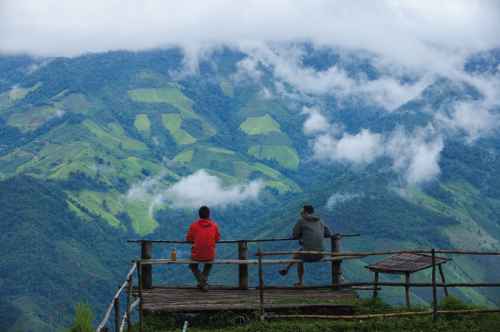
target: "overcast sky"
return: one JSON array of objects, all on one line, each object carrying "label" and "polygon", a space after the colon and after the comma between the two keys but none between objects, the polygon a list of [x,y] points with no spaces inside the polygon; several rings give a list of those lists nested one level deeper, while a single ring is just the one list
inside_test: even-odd
[{"label": "overcast sky", "polygon": [[135,50],[172,45],[195,48],[204,45],[273,41],[308,40],[318,44],[368,50],[405,64],[421,65],[437,57],[494,47],[499,44],[500,18],[500,1],[451,0],[447,1],[431,0],[394,0],[360,1],[310,0],[298,1],[272,0],[235,1],[227,0],[198,1],[192,0],[172,1],[160,0],[0,0],[0,52],[26,52],[39,55],[77,55],[82,53],[121,49]]}]

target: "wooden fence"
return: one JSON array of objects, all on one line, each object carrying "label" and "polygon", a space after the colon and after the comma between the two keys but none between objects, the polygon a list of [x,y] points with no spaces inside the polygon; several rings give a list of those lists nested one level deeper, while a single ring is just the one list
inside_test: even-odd
[{"label": "wooden fence", "polygon": [[[264,252],[259,250],[256,254],[258,258],[259,284],[260,308],[260,316],[262,320],[267,319],[303,318],[322,319],[343,319],[347,320],[366,319],[389,317],[399,317],[423,315],[432,315],[434,322],[437,318],[438,314],[469,314],[492,313],[499,313],[500,309],[454,310],[438,310],[437,288],[440,287],[448,288],[453,287],[500,287],[500,283],[436,283],[436,276],[437,267],[436,260],[436,254],[494,256],[500,256],[500,252],[490,252],[455,250],[437,250],[433,248],[429,250],[404,250],[372,252],[329,252],[305,251],[300,253],[313,254],[319,254],[334,257],[360,259],[369,256],[376,256],[402,254],[410,253],[417,254],[429,254],[432,258],[431,283],[415,283],[381,282],[377,281],[373,282],[356,282],[332,284],[332,288],[342,288],[358,286],[371,286],[375,289],[381,286],[398,287],[432,287],[432,302],[430,311],[422,311],[360,315],[266,315],[264,305],[265,287],[263,273],[263,267],[265,263],[263,257],[287,255],[296,253],[292,251],[284,251]],[[286,263],[286,260],[277,261],[280,263]]]},{"label": "wooden fence", "polygon": [[[132,327],[131,316],[133,311],[140,302],[140,298],[139,298],[132,302],[132,298],[133,276],[138,264],[134,263],[128,273],[123,284],[119,287],[106,311],[103,319],[98,326],[96,330],[98,332],[105,332],[109,331],[107,325],[113,311],[114,311],[114,326],[116,332],[122,332],[125,328],[125,323],[127,326],[127,331],[131,331]],[[126,296],[126,310],[122,316],[120,312],[120,299],[122,295]]]},{"label": "wooden fence", "polygon": [[[238,250],[238,259],[220,259],[210,263],[217,264],[239,265],[238,282],[239,289],[248,289],[248,265],[258,265],[258,281],[260,312],[261,319],[311,318],[316,319],[344,319],[348,320],[365,319],[384,317],[399,317],[423,315],[432,315],[434,320],[440,315],[493,313],[500,312],[500,309],[476,310],[438,310],[437,288],[468,287],[500,287],[500,283],[437,283],[436,278],[436,254],[461,255],[500,256],[500,252],[467,251],[463,250],[438,250],[434,249],[414,250],[396,250],[369,252],[340,252],[340,241],[343,237],[360,236],[356,234],[337,234],[331,238],[331,245],[332,251],[319,252],[313,251],[304,251],[300,253],[309,254],[321,254],[326,256],[322,261],[331,262],[331,283],[326,286],[313,286],[317,287],[327,287],[335,289],[369,286],[375,289],[382,286],[391,287],[432,287],[432,299],[431,310],[425,311],[404,312],[380,314],[352,315],[272,315],[265,312],[264,302],[266,286],[264,280],[264,266],[276,264],[297,263],[302,261],[295,259],[263,259],[266,257],[296,254],[296,251],[271,251],[266,252],[259,249],[256,254],[257,259],[248,259],[248,243],[283,241],[293,241],[289,238],[250,240],[223,240],[218,243],[237,244]],[[114,327],[116,332],[123,331],[126,325],[129,332],[132,327],[131,319],[132,311],[138,307],[139,323],[139,330],[143,332],[144,316],[142,296],[143,289],[152,289],[152,266],[168,264],[189,264],[194,262],[189,259],[182,259],[176,260],[160,258],[155,260],[152,256],[152,247],[154,243],[163,243],[190,244],[186,241],[164,240],[130,240],[129,242],[141,244],[141,259],[134,260],[134,264],[128,273],[125,280],[116,293],[103,318],[96,330],[98,332],[108,331],[107,325],[114,309]],[[381,256],[399,254],[403,253],[426,254],[432,256],[432,270],[430,282],[411,283],[393,282],[342,282],[342,261],[352,259],[360,259],[370,256]],[[138,297],[133,303],[131,297],[132,293],[134,272],[137,272],[137,291]],[[123,315],[120,314],[120,298],[121,294],[126,294],[126,309]]]}]

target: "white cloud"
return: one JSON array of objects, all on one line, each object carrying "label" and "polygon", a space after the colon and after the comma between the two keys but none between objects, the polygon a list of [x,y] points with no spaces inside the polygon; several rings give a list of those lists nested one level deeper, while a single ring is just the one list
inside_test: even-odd
[{"label": "white cloud", "polygon": [[[311,67],[304,66],[302,62],[305,53],[304,49],[296,45],[289,45],[271,46],[261,43],[244,44],[241,49],[249,56],[238,62],[238,71],[236,77],[248,77],[258,81],[262,75],[262,68],[266,68],[272,72],[275,78],[288,84],[302,94],[311,95],[334,95],[340,98],[355,96],[364,98],[388,110],[393,110],[410,100],[418,96],[431,81],[431,75],[424,75],[413,82],[402,82],[397,78],[385,75],[375,80],[369,80],[365,78],[353,78],[340,66],[334,65],[324,70],[318,71]],[[392,72],[387,74],[393,74],[395,69],[391,68]],[[387,70],[387,65],[380,70]]]},{"label": "white cloud", "polygon": [[309,135],[324,132],[330,127],[328,120],[322,115],[319,109],[314,107],[310,108],[308,107],[303,107],[302,113],[307,115],[307,118],[303,125],[303,130],[305,134]]},{"label": "white cloud", "polygon": [[491,135],[500,126],[500,116],[491,112],[483,102],[462,102],[457,104],[456,104],[450,116],[444,115],[441,113],[436,114],[436,121],[445,127],[454,131],[464,132],[467,136],[467,140],[471,142],[483,136]]},{"label": "white cloud", "polygon": [[314,158],[321,160],[346,162],[350,162],[354,164],[366,164],[370,163],[383,154],[383,142],[382,135],[376,133],[372,133],[370,130],[362,129],[358,134],[353,135],[346,133],[339,139],[329,133],[318,136],[313,142],[313,148]]},{"label": "white cloud", "polygon": [[335,193],[330,196],[328,200],[327,199],[326,207],[328,210],[332,210],[336,205],[346,202],[364,195],[357,193]]},{"label": "white cloud", "polygon": [[239,184],[226,186],[218,176],[211,175],[204,170],[200,170],[190,175],[182,178],[174,184],[166,188],[160,182],[161,176],[149,178],[139,184],[132,187],[127,194],[127,198],[133,200],[141,200],[150,202],[150,215],[155,208],[166,203],[175,208],[196,208],[200,206],[205,205],[212,207],[225,207],[229,205],[237,205],[249,200],[257,200],[260,193],[264,187],[264,183],[258,179],[245,184]]},{"label": "white cloud", "polygon": [[197,52],[202,45],[228,44],[233,45],[245,42],[275,42],[311,40],[314,44],[353,49],[364,49],[382,56],[392,62],[423,69],[448,67],[460,62],[464,54],[481,49],[492,48],[500,43],[497,37],[500,25],[500,5],[495,1],[464,0],[444,1],[421,0],[397,1],[351,1],[313,0],[295,1],[279,0],[273,1],[255,0],[243,3],[227,0],[197,1],[193,0],[177,1],[94,0],[78,1],[39,0],[3,0],[0,6],[0,50],[4,52],[16,52],[23,51],[40,55],[75,55],[83,53],[122,49],[136,50],[177,44],[190,52]]},{"label": "white cloud", "polygon": [[435,133],[434,128],[429,127],[425,128],[420,128],[409,134],[402,129],[396,130],[387,142],[386,150],[386,154],[393,159],[393,166],[394,170],[402,174],[407,184],[415,185],[429,181],[437,177],[440,173],[439,161],[441,152],[444,146],[443,139],[441,135]]}]

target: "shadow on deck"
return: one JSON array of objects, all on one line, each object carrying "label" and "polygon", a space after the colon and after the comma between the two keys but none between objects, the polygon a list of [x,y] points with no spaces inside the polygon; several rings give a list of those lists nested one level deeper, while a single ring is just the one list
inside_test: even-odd
[{"label": "shadow on deck", "polygon": [[[248,311],[259,310],[259,288],[252,288],[245,290],[234,288],[215,287],[203,292],[195,288],[155,287],[151,289],[142,289],[143,305],[144,311],[148,313],[210,312],[227,310],[234,311]],[[319,313],[352,314],[353,305],[357,298],[356,292],[348,289],[340,290],[334,290],[330,288],[274,288],[270,287],[265,289],[264,305],[266,310],[278,312],[287,312],[291,310],[299,310],[303,312]],[[136,295],[137,290],[133,290]]]}]

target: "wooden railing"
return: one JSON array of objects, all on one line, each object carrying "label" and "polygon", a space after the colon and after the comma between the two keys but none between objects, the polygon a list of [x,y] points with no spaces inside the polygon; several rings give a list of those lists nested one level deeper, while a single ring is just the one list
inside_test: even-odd
[{"label": "wooden railing", "polygon": [[[237,244],[238,260],[243,263],[239,263],[238,282],[239,289],[248,289],[249,282],[248,275],[248,263],[243,262],[248,260],[248,243],[276,242],[281,241],[297,241],[297,239],[291,238],[268,238],[266,239],[251,239],[229,240],[222,240],[217,242],[217,244]],[[158,240],[141,239],[137,240],[128,240],[129,243],[135,243],[140,245],[141,259],[146,260],[153,259],[153,244],[183,244],[190,245],[190,242],[181,240]],[[144,289],[151,289],[153,286],[152,269],[151,264],[143,264],[141,270],[141,284]],[[342,277],[342,260],[333,260],[331,263],[331,272],[332,284],[337,284],[341,283]],[[360,236],[360,234],[343,234],[337,233],[330,237],[331,249],[332,252],[339,252],[341,249],[341,239]]]},{"label": "wooden railing", "polygon": [[[127,326],[127,331],[131,331],[132,327],[131,316],[133,311],[140,302],[140,297],[133,301],[132,298],[133,276],[138,264],[134,263],[126,276],[125,280],[120,287],[119,287],[106,311],[102,320],[96,329],[96,332],[105,332],[109,331],[107,325],[109,322],[112,312],[114,311],[114,326],[115,332],[123,332],[126,324]],[[120,297],[126,290],[126,308],[123,315],[121,315],[120,304]]]},{"label": "wooden railing", "polygon": [[[434,320],[440,314],[471,314],[500,312],[500,309],[462,310],[438,310],[437,288],[468,287],[500,287],[500,282],[496,283],[448,283],[436,281],[436,254],[463,255],[500,256],[500,252],[453,250],[420,249],[412,250],[394,250],[363,252],[342,252],[340,248],[340,242],[343,237],[360,236],[356,234],[336,234],[331,239],[331,251],[318,252],[314,251],[303,251],[304,254],[321,254],[325,256],[320,262],[331,262],[331,283],[325,286],[315,286],[310,288],[322,288],[326,287],[336,289],[359,287],[373,287],[369,289],[377,289],[382,286],[393,287],[432,287],[432,299],[431,310],[426,311],[403,312],[383,314],[329,316],[313,315],[272,315],[266,314],[264,304],[266,286],[264,280],[264,265],[295,263],[302,262],[296,259],[271,259],[265,257],[291,255],[297,251],[263,251],[259,248],[256,254],[256,259],[248,259],[248,243],[283,241],[293,241],[296,239],[286,238],[249,240],[224,240],[218,243],[223,244],[237,244],[238,250],[238,259],[218,259],[210,263],[217,264],[239,265],[239,289],[248,289],[248,266],[257,264],[258,270],[258,284],[261,319],[288,318],[346,319],[367,319],[381,317],[395,317],[431,314]],[[168,264],[189,264],[194,262],[189,259],[177,259],[153,258],[152,252],[153,244],[190,244],[189,242],[173,240],[129,240],[129,242],[141,244],[141,259],[134,260],[134,264],[127,275],[125,282],[120,286],[106,312],[103,319],[97,328],[97,332],[108,331],[107,326],[113,310],[115,331],[123,331],[126,325],[129,332],[131,329],[131,314],[134,308],[139,307],[139,330],[143,331],[144,321],[143,317],[144,311],[142,297],[144,289],[152,288],[152,266]],[[380,282],[342,282],[342,261],[353,259],[360,259],[370,256],[383,256],[406,253],[424,254],[432,256],[432,273],[430,282]],[[127,289],[126,308],[124,315],[120,316],[120,295]],[[138,299],[132,302],[133,273],[137,271],[137,291]]]},{"label": "wooden railing", "polygon": [[[493,251],[489,252],[458,250],[437,250],[433,248],[429,250],[405,250],[370,252],[333,252],[305,251],[300,253],[311,254],[319,254],[343,260],[347,258],[356,259],[360,259],[369,256],[378,256],[410,253],[417,254],[429,254],[432,258],[432,265],[431,282],[423,283],[417,283],[379,282],[378,280],[374,282],[359,282],[341,283],[330,285],[337,289],[358,286],[370,286],[377,290],[379,286],[400,287],[432,287],[432,296],[431,311],[425,311],[404,312],[381,314],[359,315],[337,315],[333,316],[323,315],[266,315],[264,304],[264,294],[265,290],[263,266],[266,262],[263,257],[288,255],[296,253],[293,251],[284,251],[264,252],[259,250],[256,254],[258,258],[259,284],[260,310],[260,316],[262,320],[269,318],[303,318],[326,319],[344,319],[349,320],[379,318],[384,317],[397,317],[423,315],[431,314],[434,322],[439,314],[469,314],[492,313],[499,313],[500,309],[481,309],[459,310],[438,310],[437,287],[447,288],[456,287],[500,287],[500,283],[436,283],[436,276],[437,267],[436,260],[436,254],[492,256],[500,256],[500,252]],[[274,260],[278,263],[287,263],[289,260]]]}]

